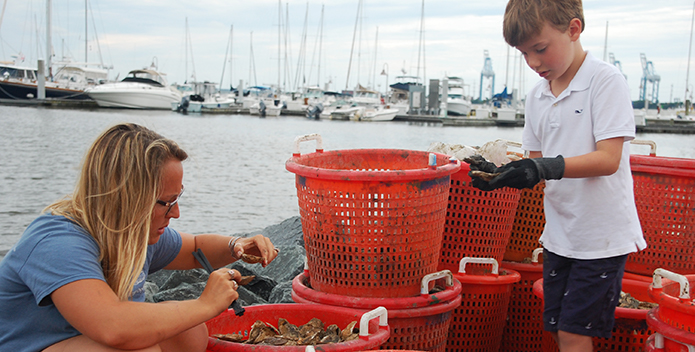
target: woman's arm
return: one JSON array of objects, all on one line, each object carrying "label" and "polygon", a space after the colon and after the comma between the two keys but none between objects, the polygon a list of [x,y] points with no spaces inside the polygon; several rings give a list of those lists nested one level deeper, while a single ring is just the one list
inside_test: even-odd
[{"label": "woman's arm", "polygon": [[182,270],[202,267],[195,259],[191,253],[201,249],[214,268],[219,268],[235,261],[244,253],[261,257],[265,260],[260,264],[264,267],[274,260],[277,255],[275,248],[270,239],[260,234],[249,238],[240,238],[236,243],[234,249],[236,253],[236,257],[232,256],[231,252],[228,245],[231,237],[213,234],[207,234],[193,235],[185,233],[180,233],[182,238],[182,246],[178,256],[165,268],[171,270]]},{"label": "woman's arm", "polygon": [[201,296],[195,300],[154,303],[120,301],[113,291],[104,281],[93,279],[79,280],[60,287],[51,294],[51,299],[65,319],[82,334],[99,343],[119,349],[138,349],[149,347],[202,323],[216,316],[227,309],[231,302],[238,298],[238,294],[226,269],[221,269],[212,273]]}]

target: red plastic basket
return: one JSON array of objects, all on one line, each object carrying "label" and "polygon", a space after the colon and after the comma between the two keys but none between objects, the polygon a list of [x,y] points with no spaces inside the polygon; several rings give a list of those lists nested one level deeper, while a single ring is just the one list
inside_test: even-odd
[{"label": "red plastic basket", "polygon": [[629,255],[625,271],[650,276],[658,267],[685,274],[695,274],[695,159],[676,158],[636,155],[631,155],[630,160],[634,184],[635,199],[638,213],[643,232],[648,245],[646,249]]},{"label": "red plastic basket", "polygon": [[[654,279],[652,284],[649,288],[649,296],[660,306],[656,312],[656,318],[666,324],[691,335],[695,336],[695,303],[690,295],[690,287],[695,281],[695,275],[680,275],[664,269],[659,268],[654,271]],[[669,279],[662,282],[662,278]]]},{"label": "red plastic basket", "polygon": [[[445,273],[440,273],[424,278],[421,288],[425,293],[415,297],[395,298],[374,298],[337,295],[314,290],[309,286],[314,282],[305,274],[301,274],[292,281],[292,297],[295,302],[302,303],[317,303],[321,305],[338,306],[360,309],[370,309],[376,306],[383,306],[388,310],[389,326],[391,330],[390,338],[380,348],[385,349],[401,349],[443,352],[446,344],[452,313],[461,303],[461,283],[451,278],[451,272]],[[433,294],[427,294],[428,279],[440,276],[446,274],[450,277],[446,290]]]},{"label": "red plastic basket", "polygon": [[653,351],[676,352],[692,352],[695,348],[695,334],[683,331],[667,324],[657,318],[659,308],[657,308],[650,310],[647,316],[647,324],[656,332],[650,338],[649,344],[653,344]]},{"label": "red plastic basket", "polygon": [[[462,258],[460,262],[460,268],[454,277],[462,283],[462,305],[454,311],[446,347],[447,352],[480,351],[478,352],[497,351],[500,347],[512,289],[512,285],[520,280],[520,273],[507,269],[498,269],[498,262],[491,258]],[[477,263],[482,265],[466,267],[467,263]]]},{"label": "red plastic basket", "polygon": [[[618,351],[639,352],[643,351],[646,342],[650,335],[654,333],[647,325],[647,316],[648,310],[617,307],[615,311],[615,322],[610,339],[596,337],[592,338],[595,351]],[[649,283],[642,281],[631,280],[623,278],[622,283],[622,291],[628,293],[637,300],[650,302],[654,302],[649,296],[648,291],[649,287]],[[542,342],[542,352],[557,352],[558,348],[554,340],[549,332],[544,331]],[[533,291],[535,295],[542,299],[543,297],[543,279],[534,282]]]},{"label": "red plastic basket", "polygon": [[544,194],[545,182],[541,182],[531,189],[525,189],[521,190],[520,197],[513,224],[509,240],[504,255],[504,261],[520,262],[524,261],[535,249],[539,247],[539,239],[543,231],[545,225],[544,202]]},{"label": "red plastic basket", "polygon": [[[683,344],[664,337],[658,333],[655,333],[648,338],[647,343],[644,350],[646,352],[691,352],[695,349],[695,345]],[[648,317],[649,320],[649,314]]]},{"label": "red plastic basket", "polygon": [[283,318],[296,325],[304,324],[313,318],[317,318],[323,321],[326,325],[337,324],[341,329],[353,321],[359,321],[360,335],[359,339],[341,343],[317,345],[317,349],[324,351],[361,351],[378,347],[389,338],[389,327],[387,323],[386,311],[382,308],[374,313],[380,314],[378,322],[371,317],[375,314],[365,314],[365,311],[347,308],[309,304],[270,304],[245,307],[245,313],[241,316],[236,316],[233,310],[229,310],[206,322],[209,335],[207,350],[213,352],[231,351],[238,352],[257,352],[261,351],[274,352],[302,352],[306,351],[306,346],[278,346],[246,344],[220,340],[211,336],[215,334],[237,333],[247,338],[251,327],[258,319],[276,326],[279,318]]},{"label": "red plastic basket", "polygon": [[478,257],[493,258],[499,262],[502,261],[511,232],[520,196],[520,190],[509,188],[504,188],[486,192],[470,186],[471,179],[468,175],[470,168],[468,164],[464,163],[459,171],[451,176],[451,185],[441,248],[438,270],[450,270],[454,272],[458,271],[461,258],[466,257]]},{"label": "red plastic basket", "polygon": [[500,351],[505,352],[537,352],[542,341],[543,331],[543,302],[533,292],[533,284],[543,276],[543,265],[538,263],[538,256],[543,249],[539,248],[527,256],[532,258],[532,263],[502,262],[502,268],[514,270],[520,274],[521,278],[519,282],[513,284],[511,296],[508,307],[507,322],[504,329]]},{"label": "red plastic basket", "polygon": [[460,162],[445,155],[419,151],[384,149],[367,149],[324,152],[318,146],[315,153],[299,155],[299,143],[308,138],[300,137],[297,141],[295,153],[286,163],[286,169],[296,174],[296,185],[305,244],[313,288],[322,292],[363,297],[405,297],[418,295],[420,280],[425,275],[436,271],[444,226],[451,174],[459,170]]}]

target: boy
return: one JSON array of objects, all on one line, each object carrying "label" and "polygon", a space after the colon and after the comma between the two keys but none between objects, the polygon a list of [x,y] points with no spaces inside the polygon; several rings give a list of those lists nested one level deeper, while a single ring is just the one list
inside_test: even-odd
[{"label": "boy", "polygon": [[523,149],[530,151],[530,158],[513,162],[498,168],[485,162],[471,165],[472,170],[492,171],[501,173],[488,182],[473,176],[472,185],[486,191],[503,187],[530,188],[542,180],[552,180],[546,182],[544,203],[546,223],[540,242],[544,249],[544,328],[553,333],[561,351],[593,351],[592,336],[610,338],[627,255],[646,248],[634,201],[633,184],[629,161],[629,141],[635,138],[634,116],[627,83],[617,68],[601,61],[582,49],[579,38],[584,28],[582,0],[510,0],[505,11],[503,30],[505,40],[521,52],[529,66],[543,78],[529,93],[526,100],[525,124],[522,136]]}]

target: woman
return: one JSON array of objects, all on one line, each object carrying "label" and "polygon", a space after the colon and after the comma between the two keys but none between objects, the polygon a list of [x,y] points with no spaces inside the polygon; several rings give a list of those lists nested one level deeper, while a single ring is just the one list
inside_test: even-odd
[{"label": "woman", "polygon": [[204,322],[225,311],[237,297],[239,272],[222,268],[211,273],[203,293],[196,300],[154,303],[144,303],[144,285],[147,274],[163,269],[189,269],[202,267],[191,253],[200,248],[214,267],[221,267],[238,259],[244,253],[261,256],[264,267],[278,255],[269,239],[261,235],[248,239],[209,234],[195,236],[178,232],[168,227],[170,219],[180,217],[178,201],[184,189],[182,163],[188,156],[177,144],[144,127],[134,124],[120,124],[105,131],[88,150],[74,194],[47,207],[46,212],[29,225],[22,237],[0,264],[0,347],[14,351],[204,351],[207,343],[207,331]]}]

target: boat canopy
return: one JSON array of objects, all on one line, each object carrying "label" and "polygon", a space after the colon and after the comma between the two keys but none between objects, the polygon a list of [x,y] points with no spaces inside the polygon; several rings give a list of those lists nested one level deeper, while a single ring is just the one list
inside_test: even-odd
[{"label": "boat canopy", "polygon": [[158,71],[143,69],[145,70],[134,70],[130,71],[126,77],[121,82],[136,82],[148,84],[155,86],[162,87],[166,86],[166,81],[162,75]]}]

